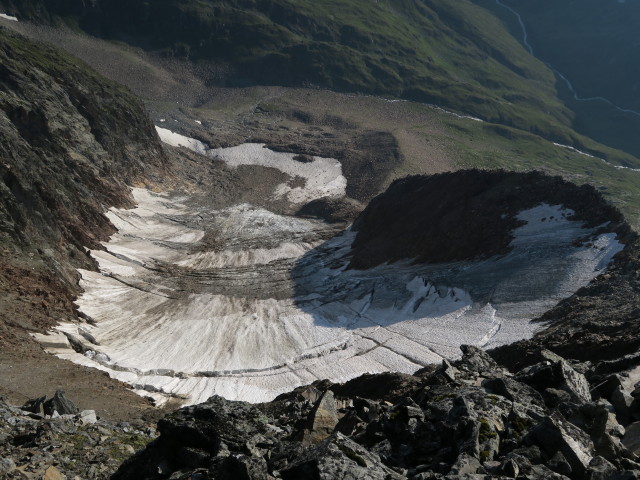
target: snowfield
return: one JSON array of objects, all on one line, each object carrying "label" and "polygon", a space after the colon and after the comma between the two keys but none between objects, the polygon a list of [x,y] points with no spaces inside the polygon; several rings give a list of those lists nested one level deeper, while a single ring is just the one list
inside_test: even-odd
[{"label": "snowfield", "polygon": [[250,165],[276,168],[293,178],[298,177],[303,178],[305,186],[291,188],[288,184],[281,184],[273,194],[277,197],[284,197],[292,203],[297,204],[302,204],[321,197],[341,197],[345,195],[347,180],[342,174],[342,167],[339,161],[330,158],[314,157],[308,163],[295,160],[296,155],[291,153],[276,152],[267,148],[262,144],[250,143],[228,148],[209,149],[205,144],[195,139],[181,135],[160,127],[155,127],[162,141],[174,146],[181,146],[203,155],[224,161],[227,165],[234,168],[243,165]]},{"label": "snowfield", "polygon": [[[138,206],[130,210],[111,209],[109,217],[118,229],[103,250],[92,251],[101,272],[81,271],[84,293],[76,303],[91,322],[84,324],[62,324],[52,335],[36,336],[52,354],[105,371],[161,403],[174,396],[189,404],[203,401],[213,394],[253,402],[266,401],[297,386],[326,378],[338,383],[368,372],[397,371],[411,373],[427,364],[458,356],[461,343],[492,347],[530,337],[540,326],[529,321],[591,281],[623,246],[611,234],[597,235],[571,219],[571,210],[543,204],[518,215],[526,224],[515,230],[511,253],[482,261],[432,265],[413,265],[408,260],[363,271],[346,269],[353,235],[348,229],[331,238],[328,225],[318,221],[279,215],[244,203],[211,212],[186,197],[174,198],[141,189],[132,189]],[[252,143],[214,153],[232,166],[242,164],[276,165],[284,171],[301,166],[308,184],[301,192],[287,192],[292,202],[320,191],[338,193],[342,187],[338,166],[325,158],[301,165],[288,154],[277,154]],[[83,347],[84,354],[72,350],[68,339]],[[216,240],[214,247],[202,241],[212,235]],[[576,238],[590,238],[578,247]],[[316,167],[327,175],[313,174]]]}]

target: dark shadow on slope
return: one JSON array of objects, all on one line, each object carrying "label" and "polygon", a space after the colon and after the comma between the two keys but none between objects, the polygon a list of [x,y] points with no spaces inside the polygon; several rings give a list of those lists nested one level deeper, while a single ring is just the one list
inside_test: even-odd
[{"label": "dark shadow on slope", "polygon": [[[319,324],[330,326],[356,326],[360,319],[371,313],[389,323],[441,315],[460,309],[464,305],[473,305],[472,313],[490,303],[515,318],[524,314],[510,304],[567,296],[559,292],[573,271],[575,259],[572,254],[580,243],[587,244],[597,235],[612,231],[622,243],[634,237],[619,211],[611,205],[591,186],[577,186],[561,179],[536,172],[526,173],[470,170],[429,176],[415,176],[395,181],[387,191],[374,199],[354,223],[352,229],[327,241],[310,251],[297,261],[291,273],[295,304],[302,310],[313,315]],[[512,248],[513,230],[526,223],[515,217],[520,212],[543,204],[565,206],[576,213],[538,219],[546,224],[551,240],[534,240],[526,245]],[[564,233],[554,231],[563,229],[569,219],[580,221]],[[581,224],[590,229],[582,231],[577,227]]]}]

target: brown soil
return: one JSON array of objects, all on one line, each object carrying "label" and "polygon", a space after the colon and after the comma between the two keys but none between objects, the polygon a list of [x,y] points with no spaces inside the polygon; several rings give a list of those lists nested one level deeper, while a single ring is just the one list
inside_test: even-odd
[{"label": "brown soil", "polygon": [[135,394],[124,384],[99,371],[80,366],[45,353],[37,342],[30,337],[29,332],[44,332],[59,320],[74,318],[72,300],[66,287],[48,276],[28,269],[9,265],[3,257],[0,261],[0,284],[4,298],[0,304],[0,396],[5,396],[10,403],[20,405],[29,399],[45,395],[51,397],[57,389],[63,389],[71,400],[81,409],[93,409],[103,418],[115,421],[142,419],[151,420],[163,412],[153,408],[149,401]]}]

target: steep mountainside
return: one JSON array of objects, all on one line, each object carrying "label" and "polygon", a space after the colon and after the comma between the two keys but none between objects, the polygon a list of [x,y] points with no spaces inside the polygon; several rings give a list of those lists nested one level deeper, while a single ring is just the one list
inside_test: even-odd
[{"label": "steep mountainside", "polygon": [[638,102],[638,60],[639,56],[637,24],[640,19],[640,8],[636,1],[624,1],[612,2],[605,0],[576,1],[572,0],[554,1],[507,0],[503,2],[492,0],[474,0],[475,3],[488,9],[510,26],[511,33],[521,41],[526,48],[553,70],[556,76],[558,93],[565,105],[575,113],[571,124],[575,130],[602,143],[624,150],[637,156],[640,152],[640,145],[635,134],[640,128],[640,109]]},{"label": "steep mountainside", "polygon": [[571,112],[557,99],[552,72],[528,53],[500,22],[484,9],[466,0],[451,2],[441,0],[389,2],[371,2],[363,0],[313,2],[284,0],[185,1],[167,0],[150,3],[141,0],[55,3],[31,0],[17,2],[2,0],[0,7],[20,18],[46,22],[65,22],[92,34],[137,45],[172,56],[227,65],[226,73],[219,69],[209,82],[230,85],[257,84],[310,85],[346,91],[380,94],[438,104],[493,121],[536,132],[569,144],[580,143],[570,128]]},{"label": "steep mountainside", "polygon": [[551,64],[570,80],[581,98],[605,97],[620,107],[640,111],[640,33],[637,27],[640,22],[640,5],[637,1],[577,0],[554,1],[550,0],[505,0],[504,2],[518,12],[527,28],[529,39],[537,57]]},{"label": "steep mountainside", "polygon": [[[74,30],[142,48],[169,61],[182,60],[192,63],[181,71],[195,70],[199,81],[209,86],[285,85],[329,88],[337,91],[370,93],[431,103],[531,132],[609,158],[591,139],[638,156],[640,151],[634,132],[640,127],[640,115],[623,110],[634,103],[617,101],[634,93],[633,72],[624,66],[633,63],[635,42],[631,28],[622,28],[611,34],[599,20],[615,25],[633,25],[634,5],[616,5],[612,10],[604,0],[592,0],[587,8],[578,8],[576,2],[497,2],[493,0],[462,0],[458,2],[419,0],[366,2],[362,0],[309,2],[282,0],[203,0],[146,2],[139,0],[49,2],[42,0],[0,0],[0,9],[26,20],[44,24],[65,25]],[[583,101],[590,96],[591,86],[607,87],[592,95],[608,96],[613,103]],[[606,69],[613,82],[604,82],[598,72]],[[516,18],[521,7],[526,22]],[[573,10],[581,12],[579,20],[574,22]]]},{"label": "steep mountainside", "polygon": [[[15,369],[43,368],[42,376],[51,382],[65,382],[59,376],[67,367],[59,366],[58,374],[46,371],[46,363],[38,362],[38,355],[43,355],[23,331],[43,331],[57,321],[75,316],[72,300],[78,289],[76,267],[93,268],[93,262],[85,253],[86,246],[98,247],[100,242],[113,232],[113,227],[103,214],[108,205],[129,206],[131,201],[128,185],[165,171],[166,158],[146,113],[140,103],[125,89],[101,77],[80,62],[49,47],[34,43],[0,28],[0,175],[0,185],[0,288],[3,300],[0,304],[0,320],[3,367],[11,354],[22,360]],[[7,372],[0,388],[3,392],[20,393],[20,381]]]}]

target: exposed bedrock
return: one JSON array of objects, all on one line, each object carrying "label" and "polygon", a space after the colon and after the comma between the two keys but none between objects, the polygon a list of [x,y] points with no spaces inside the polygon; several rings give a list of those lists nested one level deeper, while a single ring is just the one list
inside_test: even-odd
[{"label": "exposed bedrock", "polygon": [[[31,341],[26,332],[43,332],[60,321],[69,321],[76,318],[72,299],[79,293],[77,268],[96,268],[96,263],[86,254],[86,248],[100,248],[100,243],[116,230],[103,213],[111,206],[127,207],[134,205],[128,185],[149,183],[168,176],[168,160],[143,106],[127,89],[98,75],[82,62],[53,48],[32,42],[0,26],[0,371],[0,392],[16,400],[67,384],[70,376],[76,380],[66,391],[80,397],[82,403],[98,408],[111,401],[137,408],[148,408],[146,402],[126,391],[123,385],[102,376],[88,375],[79,368],[46,355],[36,343]],[[105,396],[95,399],[95,389],[105,389]]]}]

